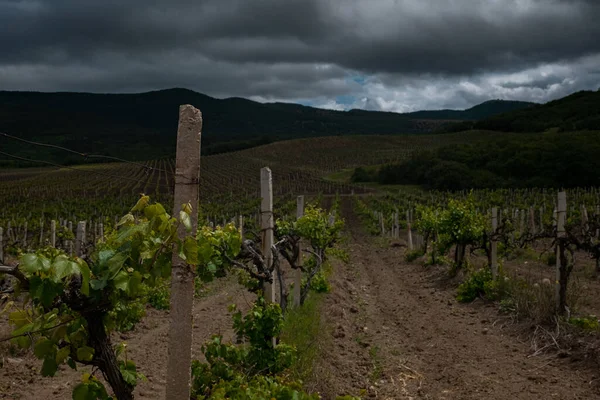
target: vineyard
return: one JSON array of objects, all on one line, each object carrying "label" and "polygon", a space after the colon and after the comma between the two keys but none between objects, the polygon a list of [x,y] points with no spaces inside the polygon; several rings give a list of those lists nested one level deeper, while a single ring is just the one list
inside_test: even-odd
[{"label": "vineyard", "polygon": [[[448,266],[450,275],[454,278],[460,271],[466,278],[459,288],[458,299],[467,302],[482,296],[492,300],[503,300],[507,308],[545,322],[552,319],[556,308],[569,319],[597,330],[600,305],[593,294],[600,289],[597,281],[600,271],[600,194],[596,188],[571,190],[557,194],[550,190],[483,190],[467,192],[442,192],[404,193],[356,198],[354,208],[371,234],[398,241],[402,229],[408,252],[405,258],[410,261],[418,259],[426,265]],[[525,304],[518,304],[522,296],[531,296]],[[446,257],[452,248],[452,259]]]},{"label": "vineyard", "polygon": [[[284,141],[247,150],[202,158],[200,180],[201,215],[214,223],[222,223],[240,215],[257,217],[257,201],[260,195],[259,169],[270,165],[275,183],[274,194],[277,201],[293,201],[297,195],[366,193],[372,190],[363,186],[324,180],[326,174],[363,165],[377,165],[400,161],[421,149],[455,143],[472,142],[495,134],[475,131],[460,134],[400,136],[357,136],[329,137]],[[88,221],[88,227],[115,222],[142,193],[150,195],[168,208],[172,207],[174,159],[163,159],[142,163],[117,163],[56,167],[0,170],[0,226],[7,232],[10,243],[24,247],[34,247],[48,242],[50,221],[54,219],[60,225],[76,224],[80,220]]]},{"label": "vineyard", "polygon": [[[549,189],[491,189],[467,191],[422,190],[416,187],[363,185],[324,177],[363,166],[377,166],[405,161],[415,152],[442,146],[488,140],[499,133],[473,131],[435,135],[320,137],[279,142],[236,152],[201,157],[198,209],[184,203],[173,215],[178,175],[174,159],[13,169],[0,172],[0,242],[2,319],[0,323],[0,398],[160,399],[169,391],[168,341],[178,309],[173,309],[175,268],[193,266],[193,304],[191,388],[193,399],[316,399],[399,398],[592,398],[600,393],[594,371],[600,359],[598,344],[600,305],[596,295],[600,288],[600,192],[597,188]],[[561,386],[561,379],[583,382],[575,386]]]},{"label": "vineyard", "polygon": [[[324,291],[328,261],[344,225],[334,207],[326,211],[297,197],[293,221],[285,203],[274,212],[272,174],[269,168],[260,168],[260,204],[257,228],[237,208],[235,216],[239,225],[209,221],[205,226],[198,209],[200,154],[198,135],[202,125],[201,112],[190,106],[182,106],[175,172],[169,163],[158,163],[153,167],[129,163],[145,170],[159,171],[143,182],[140,175],[113,168],[106,170],[65,168],[110,177],[120,173],[122,178],[136,182],[131,190],[149,190],[148,182],[153,179],[157,196],[162,186],[169,188],[169,174],[174,181],[174,216],[167,212],[162,205],[143,193],[125,215],[113,221],[95,222],[91,236],[86,233],[87,220],[78,221],[74,239],[72,221],[51,219],[50,245],[44,241],[44,219],[40,217],[40,238],[34,252],[29,245],[28,220],[24,220],[22,233],[8,224],[7,235],[12,244],[5,255],[0,234],[2,313],[8,316],[9,332],[0,338],[0,343],[10,341],[9,353],[33,349],[34,356],[42,361],[41,376],[54,377],[61,367],[91,367],[72,388],[73,399],[133,399],[136,386],[147,379],[128,355],[126,342],[114,346],[112,335],[129,331],[143,319],[146,306],[170,310],[168,367],[166,394],[167,398],[263,398],[267,397],[313,399],[317,396],[303,392],[300,382],[286,375],[297,358],[297,348],[279,341],[288,307],[291,303],[297,313],[306,302],[310,292]],[[237,277],[239,285],[249,291],[253,304],[247,314],[230,307],[238,343],[225,343],[221,334],[215,334],[202,348],[205,362],[192,360],[193,302],[199,287],[228,276]],[[23,238],[15,241],[15,230]],[[3,385],[3,393],[14,388]],[[57,243],[57,227],[62,241]]]}]

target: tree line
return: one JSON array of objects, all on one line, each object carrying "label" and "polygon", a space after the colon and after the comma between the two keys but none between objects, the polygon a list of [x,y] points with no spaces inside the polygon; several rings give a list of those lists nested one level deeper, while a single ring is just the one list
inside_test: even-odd
[{"label": "tree line", "polygon": [[377,182],[383,184],[418,184],[429,189],[448,190],[459,190],[471,188],[495,188],[510,187],[515,188],[538,187],[559,188],[600,186],[600,177],[596,172],[600,167],[600,145],[598,132],[555,133],[526,134],[470,144],[449,145],[416,153],[406,162],[382,166],[378,169],[358,168],[353,173],[352,182]]}]

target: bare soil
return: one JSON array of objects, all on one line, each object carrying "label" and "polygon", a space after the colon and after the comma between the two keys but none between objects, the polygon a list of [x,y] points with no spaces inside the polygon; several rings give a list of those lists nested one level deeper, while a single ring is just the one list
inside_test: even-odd
[{"label": "bare soil", "polygon": [[[506,325],[494,305],[479,301],[465,305],[455,301],[455,287],[442,280],[438,270],[404,262],[404,248],[384,245],[366,234],[351,209],[351,199],[343,199],[343,211],[348,225],[350,263],[336,263],[332,281],[332,292],[327,296],[321,313],[326,324],[323,354],[315,368],[314,379],[306,385],[318,390],[325,399],[334,399],[338,395],[350,394],[366,398],[399,399],[599,399],[598,373],[585,362],[555,352],[532,356],[530,342],[515,334],[516,330]],[[42,378],[39,374],[40,362],[28,353],[14,353],[5,345],[0,344],[0,358],[4,357],[4,367],[0,368],[0,399],[70,399],[72,389],[81,374],[64,367],[55,378]],[[136,389],[136,399],[164,399],[168,313],[150,310],[148,316],[133,332],[114,338],[115,342],[125,340],[129,345],[130,356],[149,379]],[[226,306],[232,302],[246,308],[253,298],[234,282],[229,280],[211,286],[211,293],[195,302],[194,357],[200,357],[200,346],[214,333],[223,333],[226,339],[232,339],[231,319]],[[6,324],[0,321],[0,336],[8,332]]]},{"label": "bare soil", "polygon": [[503,323],[496,306],[479,301],[467,305],[456,303],[454,285],[445,284],[438,270],[404,262],[404,247],[378,246],[377,241],[365,234],[352,212],[349,201],[343,204],[351,239],[349,244],[350,260],[349,265],[339,265],[333,279],[334,290],[327,300],[324,309],[325,317],[332,326],[332,346],[326,350],[320,368],[323,372],[319,387],[324,398],[332,399],[341,394],[361,395],[365,398],[401,399],[599,399],[598,373],[586,363],[557,352],[532,357],[530,342],[515,334],[518,330]]}]

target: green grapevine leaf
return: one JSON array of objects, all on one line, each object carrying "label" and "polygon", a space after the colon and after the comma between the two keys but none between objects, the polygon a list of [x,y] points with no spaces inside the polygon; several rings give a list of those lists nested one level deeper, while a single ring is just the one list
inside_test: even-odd
[{"label": "green grapevine leaf", "polygon": [[102,266],[106,265],[108,261],[109,260],[113,257],[116,252],[114,250],[110,249],[104,249],[98,252],[98,264]]},{"label": "green grapevine leaf", "polygon": [[91,273],[89,267],[85,261],[81,260],[79,264],[80,271],[82,278],[81,289],[81,293],[87,296],[89,296],[90,283],[90,277]]},{"label": "green grapevine leaf", "polygon": [[47,279],[30,279],[30,292],[34,297],[38,299],[43,306],[48,307],[52,304],[55,298],[59,295],[62,290],[61,286]]},{"label": "green grapevine leaf", "polygon": [[88,361],[88,362],[92,360],[94,355],[94,349],[90,347],[86,346],[85,346],[78,348],[76,353],[78,359],[84,361]]},{"label": "green grapevine leaf", "polygon": [[32,343],[30,337],[26,336],[22,336],[13,339],[13,343],[20,347],[20,348],[25,349],[30,347]]},{"label": "green grapevine leaf", "polygon": [[144,210],[144,214],[146,218],[151,219],[160,215],[162,215],[166,214],[166,210],[164,208],[161,204],[154,204],[147,206]]},{"label": "green grapevine leaf", "polygon": [[185,256],[186,262],[191,265],[197,265],[199,260],[198,259],[198,245],[196,241],[193,237],[187,237],[185,239],[183,245],[183,252]]},{"label": "green grapevine leaf", "polygon": [[128,290],[129,280],[129,275],[126,271],[121,271],[114,277],[113,282],[115,288],[123,291],[127,291]]},{"label": "green grapevine leaf", "polygon": [[124,225],[128,225],[134,222],[135,220],[134,216],[130,213],[127,214],[121,218],[122,219],[118,222],[117,227]]},{"label": "green grapevine leaf", "polygon": [[41,337],[36,343],[34,347],[34,355],[39,359],[43,359],[52,350],[54,346],[53,342],[44,337]]},{"label": "green grapevine leaf", "polygon": [[[24,326],[25,325],[30,321],[29,317],[29,313],[26,311],[14,311],[9,314],[9,322],[19,328]],[[24,332],[17,333],[13,332],[15,335],[23,333]]]},{"label": "green grapevine leaf", "polygon": [[90,287],[94,290],[99,290],[97,291],[104,289],[107,285],[107,279],[105,278],[100,280],[96,279],[90,281]]},{"label": "green grapevine leaf", "polygon": [[51,336],[51,340],[55,342],[57,342],[64,338],[66,334],[68,329],[66,325],[61,325],[54,329]]},{"label": "green grapevine leaf", "polygon": [[54,276],[56,283],[66,277],[76,274],[80,273],[80,268],[79,264],[75,262],[70,260],[66,255],[59,255],[54,261],[52,265],[54,269],[55,276]]},{"label": "green grapevine leaf", "polygon": [[133,386],[137,385],[137,380],[138,376],[136,366],[134,362],[130,360],[126,362],[121,362],[119,368],[124,380],[129,384]]},{"label": "green grapevine leaf", "polygon": [[210,243],[207,241],[201,241],[200,245],[198,247],[198,260],[199,264],[204,264],[208,262],[212,257],[214,252],[214,250]]},{"label": "green grapevine leaf", "polygon": [[25,272],[31,273],[35,273],[41,271],[47,271],[50,267],[50,261],[44,257],[33,253],[29,253],[23,255],[20,259],[20,268]]},{"label": "green grapevine leaf", "polygon": [[68,358],[67,363],[68,366],[74,370],[77,370],[77,366],[75,362],[72,358]]},{"label": "green grapevine leaf", "polygon": [[138,201],[135,206],[131,209],[131,212],[141,211],[149,204],[150,198],[149,196],[145,195],[143,195]]},{"label": "green grapevine leaf", "polygon": [[138,271],[134,271],[129,278],[128,285],[128,294],[131,296],[135,296],[139,290],[143,277]]},{"label": "green grapevine leaf", "polygon": [[109,277],[113,277],[122,267],[127,258],[127,255],[121,253],[117,253],[117,254],[112,256],[111,258],[107,260],[108,272]]},{"label": "green grapevine leaf", "polygon": [[69,346],[59,349],[58,351],[55,358],[57,364],[62,364],[68,357],[70,353],[70,348]]},{"label": "green grapevine leaf", "polygon": [[90,395],[90,391],[89,390],[88,385],[84,384],[85,383],[80,383],[73,389],[72,396],[73,400],[90,400],[89,395]]},{"label": "green grapevine leaf", "polygon": [[51,377],[55,375],[57,371],[58,367],[55,357],[46,357],[42,365],[42,369],[41,372],[42,376],[47,377]]},{"label": "green grapevine leaf", "polygon": [[215,263],[211,261],[207,263],[207,268],[212,274],[216,273],[217,269],[217,267]]}]

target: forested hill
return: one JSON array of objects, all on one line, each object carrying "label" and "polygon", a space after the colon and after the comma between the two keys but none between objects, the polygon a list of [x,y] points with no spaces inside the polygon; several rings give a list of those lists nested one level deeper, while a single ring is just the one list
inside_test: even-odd
[{"label": "forested hill", "polygon": [[494,116],[477,122],[472,125],[476,129],[502,131],[511,132],[540,132],[552,129],[557,129],[561,131],[592,130],[600,130],[600,89],[596,91],[580,91],[560,99],[543,104]]},{"label": "forested hill", "polygon": [[448,110],[420,111],[404,114],[410,117],[417,119],[433,119],[456,120],[481,120],[496,115],[516,110],[523,110],[536,105],[537,103],[518,101],[496,100],[490,100],[465,110]]},{"label": "forested hill", "polygon": [[[436,129],[445,120],[475,119],[524,105],[516,102],[488,102],[465,111],[429,111],[408,114],[355,110],[345,112],[319,109],[295,104],[272,103],[264,104],[240,98],[217,99],[187,89],[169,89],[137,94],[113,94],[14,92],[0,91],[0,131],[24,138],[65,146],[83,152],[92,152],[138,160],[152,159],[173,154],[179,104],[191,104],[200,109],[205,117],[202,142],[203,152],[207,154],[249,147],[277,140],[303,137],[358,134],[391,134],[427,132]],[[12,151],[29,158],[39,157],[63,163],[80,163],[82,158],[49,149],[37,148],[0,138],[0,145],[7,152]]]}]

